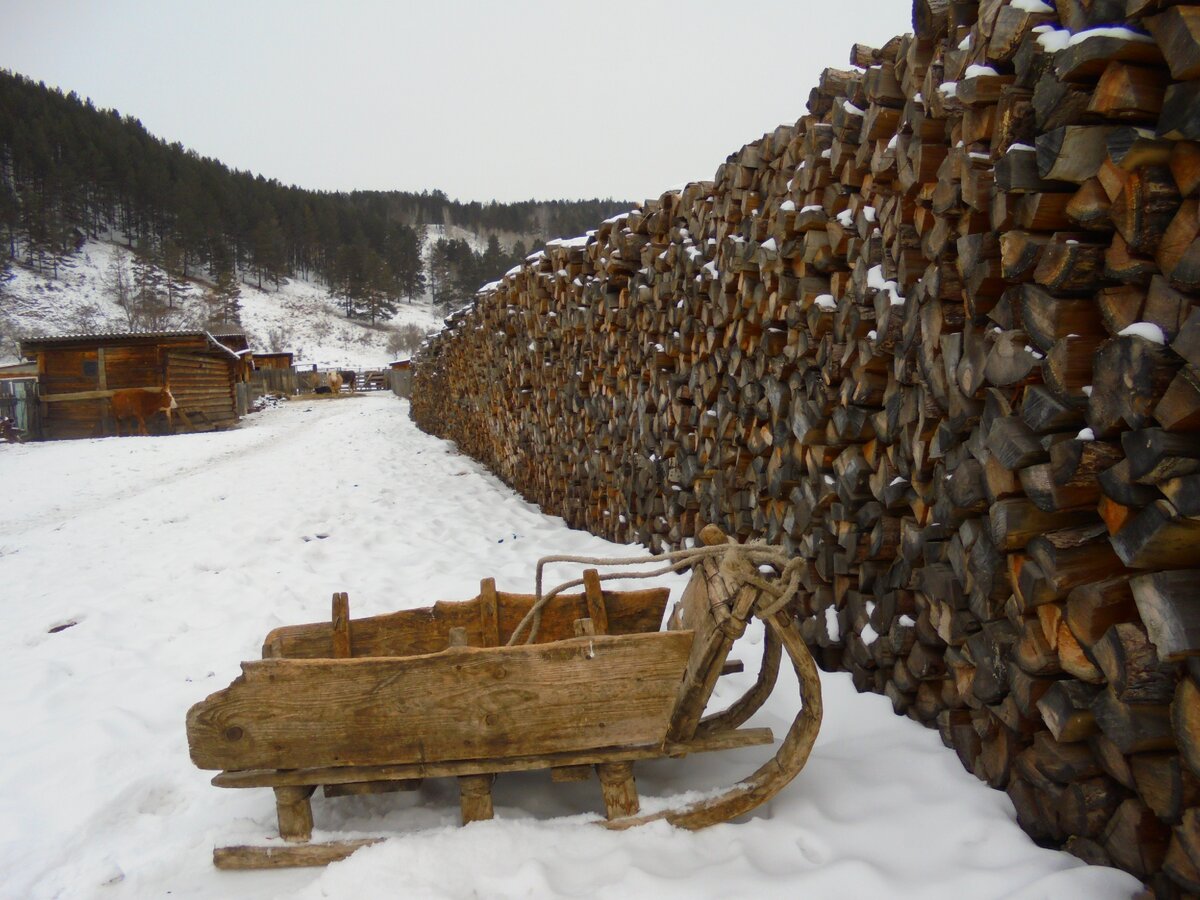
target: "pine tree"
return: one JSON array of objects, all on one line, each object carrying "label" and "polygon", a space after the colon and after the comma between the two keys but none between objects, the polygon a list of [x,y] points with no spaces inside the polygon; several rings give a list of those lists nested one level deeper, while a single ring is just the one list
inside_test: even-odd
[{"label": "pine tree", "polygon": [[138,329],[137,313],[132,303],[132,289],[130,276],[127,267],[126,251],[118,248],[114,253],[106,273],[104,281],[105,289],[112,301],[121,308],[125,316],[127,330],[133,331]]},{"label": "pine tree", "polygon": [[420,250],[420,242],[414,229],[404,225],[392,228],[387,241],[387,261],[395,280],[395,292],[399,295],[407,297],[410,303],[424,292],[426,285]]},{"label": "pine tree", "polygon": [[454,297],[454,285],[452,261],[452,248],[450,242],[443,238],[439,238],[434,244],[430,254],[429,275],[432,299],[435,306],[449,307],[453,303]]},{"label": "pine tree", "polygon": [[147,253],[139,251],[132,256],[132,290],[126,308],[127,312],[132,312],[131,326],[140,330],[159,331],[170,327],[173,319],[172,311],[168,305],[163,272],[157,267]]},{"label": "pine tree", "polygon": [[268,278],[278,287],[287,262],[284,237],[277,220],[273,212],[264,212],[254,227],[251,239],[251,249],[258,281],[258,286],[261,290],[264,276]]},{"label": "pine tree", "polygon": [[174,309],[176,304],[187,287],[187,283],[185,279],[186,263],[186,254],[181,244],[170,236],[164,240],[161,249],[161,264],[164,275],[164,283],[168,307]]},{"label": "pine tree", "polygon": [[224,327],[240,324],[240,286],[230,256],[226,253],[219,253],[214,261],[214,285],[205,292],[203,299],[204,315],[206,327]]}]

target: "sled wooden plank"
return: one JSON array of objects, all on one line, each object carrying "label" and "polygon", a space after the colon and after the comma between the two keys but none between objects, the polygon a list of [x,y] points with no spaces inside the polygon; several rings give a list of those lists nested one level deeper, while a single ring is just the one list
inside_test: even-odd
[{"label": "sled wooden plank", "polygon": [[404,779],[400,780],[389,780],[354,782],[342,784],[324,784],[322,791],[325,797],[329,798],[347,796],[359,796],[398,792],[418,791],[422,783],[422,779]]},{"label": "sled wooden plank", "polygon": [[312,784],[328,785],[361,782],[418,779],[428,777],[447,777],[468,774],[499,773],[588,766],[611,761],[632,761],[668,757],[681,757],[690,754],[735,749],[772,743],[774,738],[770,728],[750,728],[714,734],[694,741],[581,752],[537,755],[522,757],[374,766],[332,766],[281,771],[262,769],[222,772],[211,779],[214,786],[230,788],[246,788]]},{"label": "sled wooden plank", "polygon": [[217,868],[228,870],[241,870],[298,867],[319,867],[344,859],[362,847],[379,843],[383,838],[367,838],[354,840],[286,845],[258,846],[240,845],[214,849],[213,862]]},{"label": "sled wooden plank", "polygon": [[692,644],[692,631],[569,639],[550,645],[528,645],[483,649],[467,647],[407,658],[328,660],[273,659],[244,663],[242,677],[189,710],[187,731],[192,758],[198,767],[215,769],[298,768],[330,764],[363,765],[509,757],[663,741],[675,701],[676,690]]},{"label": "sled wooden plank", "polygon": [[[534,602],[532,595],[495,592],[497,642],[489,646],[483,633],[491,596],[486,593],[465,602],[440,602],[429,607],[352,620],[351,627],[352,657],[412,656],[438,652],[447,646],[450,628],[466,627],[470,645],[480,647],[503,645]],[[645,590],[603,592],[609,634],[621,635],[658,631],[669,595],[669,588]],[[296,659],[327,659],[334,656],[329,622],[279,627],[268,634],[264,642],[264,657]],[[559,595],[545,609],[536,642],[541,645],[572,636],[574,619],[591,617],[585,593]]]}]

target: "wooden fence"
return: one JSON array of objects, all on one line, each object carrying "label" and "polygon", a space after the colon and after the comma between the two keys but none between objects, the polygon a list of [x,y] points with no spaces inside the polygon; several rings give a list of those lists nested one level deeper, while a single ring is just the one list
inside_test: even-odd
[{"label": "wooden fence", "polygon": [[39,439],[41,434],[37,383],[36,378],[23,379],[0,379],[0,417],[6,417],[15,421],[17,429],[22,432],[26,439]]}]

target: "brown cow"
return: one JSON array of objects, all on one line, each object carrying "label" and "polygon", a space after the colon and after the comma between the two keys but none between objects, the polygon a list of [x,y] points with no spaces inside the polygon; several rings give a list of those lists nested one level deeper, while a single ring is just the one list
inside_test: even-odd
[{"label": "brown cow", "polygon": [[342,375],[336,371],[332,371],[328,373],[328,383],[332,394],[339,394],[343,383]]},{"label": "brown cow", "polygon": [[16,428],[16,422],[12,419],[5,416],[0,416],[0,440],[10,443],[20,443],[24,441],[20,431]]},{"label": "brown cow", "polygon": [[171,429],[171,410],[176,409],[177,404],[169,389],[165,387],[154,390],[145,390],[137,388],[114,391],[110,399],[116,423],[117,436],[121,436],[121,420],[131,418],[137,418],[140,435],[148,435],[145,419],[162,411],[166,417],[169,433]]}]

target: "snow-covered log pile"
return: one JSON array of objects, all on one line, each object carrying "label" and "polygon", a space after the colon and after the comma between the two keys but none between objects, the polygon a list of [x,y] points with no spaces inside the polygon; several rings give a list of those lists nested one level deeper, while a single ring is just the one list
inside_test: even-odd
[{"label": "snow-covered log pile", "polygon": [[818,659],[850,670],[858,687],[888,694],[897,710],[937,728],[968,769],[1011,796],[1023,826],[1037,839],[1138,874],[1162,897],[1200,889],[1200,403],[1200,6],[1151,0],[1022,0],[916,0],[913,34],[851,52],[852,71],[827,70],[809,98],[809,114],[733,154],[713,180],[668,193],[576,240],[551,245],[455,315],[417,362],[412,415],[424,429],[450,438],[547,511],[607,538],[678,547],[708,521],[740,536],[777,542],[810,561],[800,616]]}]

